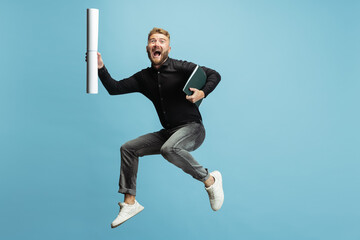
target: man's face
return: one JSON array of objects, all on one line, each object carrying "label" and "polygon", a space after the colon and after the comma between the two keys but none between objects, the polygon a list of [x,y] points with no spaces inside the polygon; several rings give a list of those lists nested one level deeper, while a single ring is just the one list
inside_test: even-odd
[{"label": "man's face", "polygon": [[159,66],[163,64],[168,57],[169,51],[170,53],[171,48],[169,45],[169,40],[166,36],[162,34],[157,33],[152,35],[151,35],[148,41],[148,44],[146,48],[148,55],[149,58],[153,65],[154,67]]}]

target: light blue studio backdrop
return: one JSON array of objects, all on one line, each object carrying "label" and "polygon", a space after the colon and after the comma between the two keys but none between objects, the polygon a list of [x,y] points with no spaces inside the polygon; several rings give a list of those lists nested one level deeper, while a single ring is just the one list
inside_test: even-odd
[{"label": "light blue studio backdrop", "polygon": [[[247,239],[251,240],[290,239],[360,239],[359,148],[359,99],[360,61],[359,1],[82,1],[18,1],[2,0],[0,11],[1,40],[0,137],[1,142],[0,181],[0,239]],[[154,108],[149,100],[139,94],[109,96],[101,84],[97,95],[85,94],[86,66],[85,62],[86,42],[86,8],[100,8],[99,49],[112,76],[120,80],[150,65],[145,50],[148,31],[154,26],[166,28],[171,34],[171,57],[191,61],[217,70],[222,76],[222,81],[201,107],[207,133],[206,141],[194,154],[198,161],[210,170],[220,169],[224,176],[225,202],[220,212],[213,212],[210,208],[207,195],[201,184],[159,156],[144,157],[140,161],[138,180],[138,200],[146,207],[143,212],[118,228],[110,230],[110,224],[118,212],[117,202],[123,197],[116,192],[120,165],[119,148],[123,143],[138,136],[161,128]]]}]

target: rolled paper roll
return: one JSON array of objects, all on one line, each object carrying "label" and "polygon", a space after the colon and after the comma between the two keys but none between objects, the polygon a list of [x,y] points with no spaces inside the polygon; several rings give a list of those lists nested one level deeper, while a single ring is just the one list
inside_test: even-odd
[{"label": "rolled paper roll", "polygon": [[99,9],[87,9],[87,93],[94,94],[98,94],[98,62],[97,58],[98,46],[98,36],[99,14]]},{"label": "rolled paper roll", "polygon": [[87,93],[92,94],[97,94],[98,92],[98,67],[97,56],[97,52],[92,51],[87,53]]}]

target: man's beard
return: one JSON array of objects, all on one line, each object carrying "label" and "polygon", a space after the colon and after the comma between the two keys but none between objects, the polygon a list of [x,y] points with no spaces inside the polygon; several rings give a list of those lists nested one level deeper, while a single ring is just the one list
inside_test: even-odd
[{"label": "man's beard", "polygon": [[169,51],[170,50],[166,51],[156,50],[161,53],[160,57],[156,58],[153,56],[154,52],[154,50],[147,50],[148,56],[148,57],[152,63],[152,65],[157,66],[163,64],[168,57]]}]

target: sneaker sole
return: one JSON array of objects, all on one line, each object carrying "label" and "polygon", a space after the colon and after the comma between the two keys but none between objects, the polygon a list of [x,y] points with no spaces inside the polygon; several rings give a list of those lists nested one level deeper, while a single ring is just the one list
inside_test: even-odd
[{"label": "sneaker sole", "polygon": [[140,210],[137,212],[132,216],[120,223],[114,226],[111,224],[111,228],[115,228],[121,225],[130,219],[135,216],[143,210],[145,209],[143,208],[145,207],[141,206]]}]

